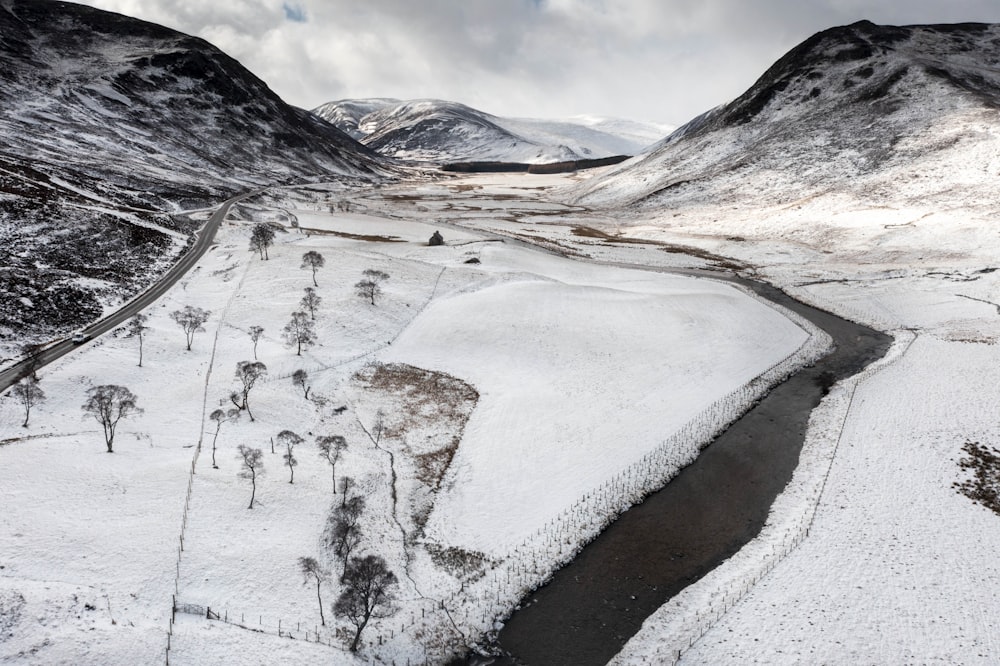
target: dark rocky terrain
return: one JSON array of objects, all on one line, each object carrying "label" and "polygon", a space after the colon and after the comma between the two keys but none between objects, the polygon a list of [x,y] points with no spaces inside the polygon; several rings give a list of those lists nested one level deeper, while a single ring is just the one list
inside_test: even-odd
[{"label": "dark rocky terrain", "polygon": [[387,161],[306,111],[288,105],[236,61],[204,41],[153,24],[75,4],[45,0],[0,0],[0,90],[6,103],[0,127],[0,344],[49,339],[99,315],[103,305],[133,294],[165,268],[186,245],[196,222],[172,215],[181,210],[211,205],[230,195],[259,185],[317,180],[372,180],[388,174]]}]

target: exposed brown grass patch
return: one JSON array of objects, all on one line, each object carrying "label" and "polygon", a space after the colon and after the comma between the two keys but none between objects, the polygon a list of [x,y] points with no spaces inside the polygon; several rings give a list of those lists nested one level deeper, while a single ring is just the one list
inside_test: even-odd
[{"label": "exposed brown grass patch", "polygon": [[478,392],[465,382],[444,373],[435,372],[404,364],[371,363],[355,373],[355,379],[368,389],[380,391],[395,407],[387,417],[385,436],[403,439],[406,443],[406,450],[412,461],[417,479],[431,490],[438,489],[455,455],[466,423],[479,398]]},{"label": "exposed brown grass patch", "polygon": [[369,242],[390,242],[397,243],[406,241],[397,237],[393,236],[358,234],[340,231],[309,228],[302,228],[302,230],[311,234],[326,235],[330,235],[355,240]]},{"label": "exposed brown grass patch", "polygon": [[610,245],[621,244],[648,245],[656,247],[663,252],[689,255],[712,263],[718,267],[733,270],[739,270],[746,267],[742,264],[732,259],[695,247],[673,244],[655,240],[617,236],[609,234],[600,230],[585,226],[574,226],[571,231],[576,236],[596,239]]}]

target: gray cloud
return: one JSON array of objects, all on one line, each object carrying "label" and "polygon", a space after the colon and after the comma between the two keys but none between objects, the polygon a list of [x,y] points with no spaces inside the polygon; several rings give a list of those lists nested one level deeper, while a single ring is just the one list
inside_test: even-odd
[{"label": "gray cloud", "polygon": [[758,0],[461,0],[212,0],[80,0],[87,4],[156,22],[207,39],[243,63],[290,103],[308,108],[342,97],[433,97],[458,101],[501,115],[547,117],[589,113],[680,124],[704,110],[738,96],[780,55],[816,31],[865,18],[881,23],[900,24],[1000,20],[996,0],[884,0]]}]

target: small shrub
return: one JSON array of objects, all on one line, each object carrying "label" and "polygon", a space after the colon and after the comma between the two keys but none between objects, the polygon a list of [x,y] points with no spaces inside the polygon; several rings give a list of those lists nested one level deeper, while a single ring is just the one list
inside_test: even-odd
[{"label": "small shrub", "polygon": [[1000,515],[1000,449],[989,447],[978,442],[967,441],[963,446],[963,451],[969,456],[959,461],[959,466],[963,469],[972,473],[972,478],[953,484],[957,491],[999,515]]}]

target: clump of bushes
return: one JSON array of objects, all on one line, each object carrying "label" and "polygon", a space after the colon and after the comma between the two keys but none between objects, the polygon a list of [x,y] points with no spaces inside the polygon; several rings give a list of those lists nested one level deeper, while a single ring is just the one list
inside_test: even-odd
[{"label": "clump of bushes", "polygon": [[962,447],[967,456],[959,461],[959,466],[972,474],[972,478],[953,484],[957,491],[999,515],[1000,515],[1000,449],[982,444],[978,442],[968,441]]}]

